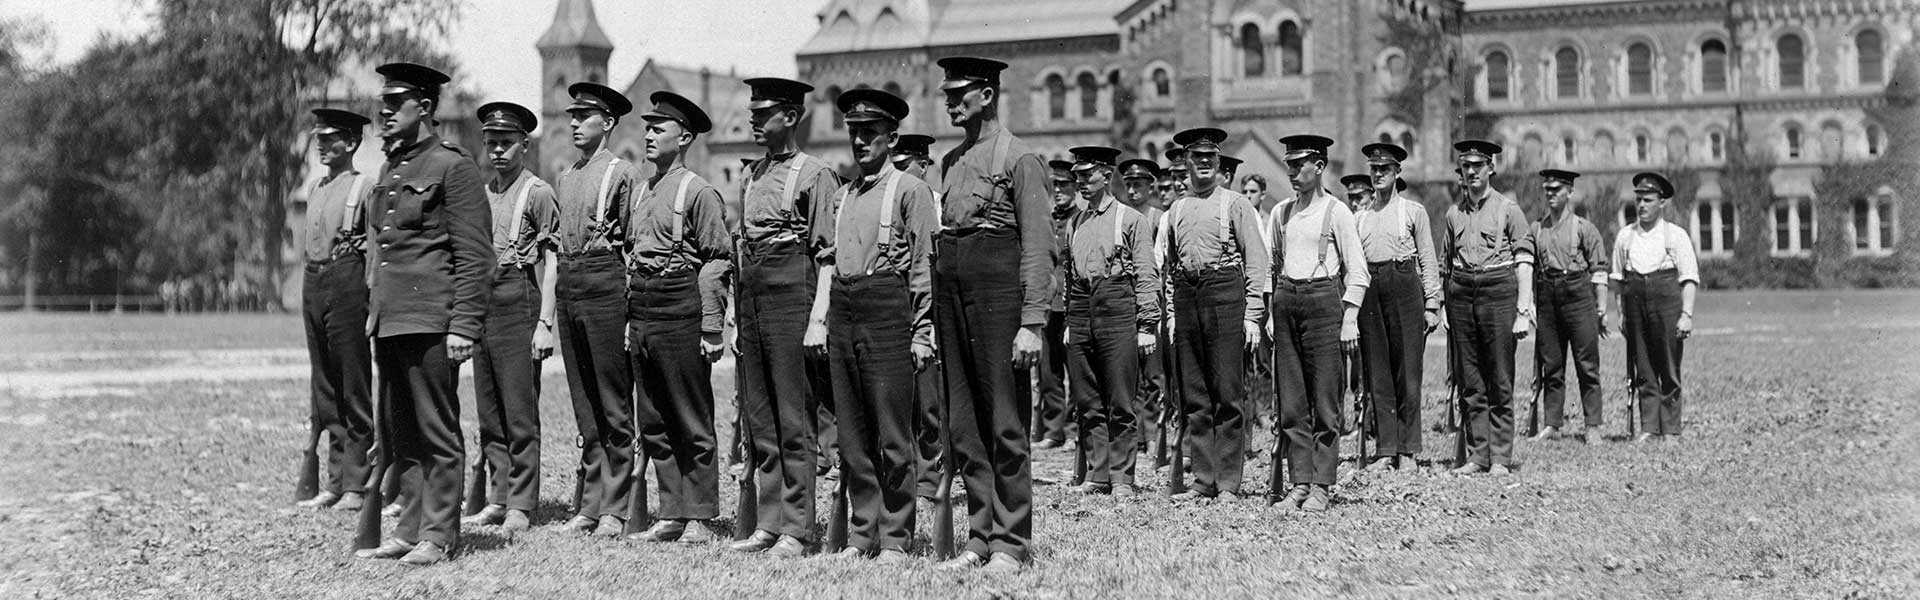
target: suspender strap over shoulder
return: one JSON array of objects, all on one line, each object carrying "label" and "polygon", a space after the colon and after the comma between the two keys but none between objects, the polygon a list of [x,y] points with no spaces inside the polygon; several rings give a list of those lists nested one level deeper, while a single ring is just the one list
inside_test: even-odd
[{"label": "suspender strap over shoulder", "polygon": [[611,187],[614,175],[620,159],[616,156],[610,158],[599,185],[594,218],[603,220],[607,219],[606,213],[613,191]]},{"label": "suspender strap over shoulder", "polygon": [[530,177],[518,183],[519,191],[517,195],[510,215],[513,222],[509,229],[507,242],[509,247],[516,245],[519,241],[524,228],[521,220],[525,215],[532,185]]},{"label": "suspender strap over shoulder", "polygon": [[349,232],[355,229],[358,224],[359,212],[365,180],[364,175],[356,173],[350,187],[342,217],[341,230]]},{"label": "suspender strap over shoulder", "polygon": [[681,179],[676,191],[672,206],[672,218],[670,227],[672,238],[676,244],[684,243],[683,238],[687,196],[691,181],[695,176],[690,170]]}]

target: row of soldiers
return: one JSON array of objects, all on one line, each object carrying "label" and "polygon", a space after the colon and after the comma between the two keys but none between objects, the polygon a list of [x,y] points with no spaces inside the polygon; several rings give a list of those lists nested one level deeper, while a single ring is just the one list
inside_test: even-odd
[{"label": "row of soldiers", "polygon": [[[1056,213],[1048,162],[1001,124],[1000,61],[952,56],[940,60],[945,114],[966,136],[935,164],[926,138],[900,134],[910,104],[885,91],[858,88],[836,98],[859,175],[843,183],[830,165],[797,149],[810,84],[779,78],[749,79],[752,133],[767,155],[750,163],[737,219],[729,219],[719,191],[684,165],[687,149],[713,125],[702,106],[671,92],[652,93],[644,121],[646,170],[611,153],[607,138],[636,107],[619,92],[593,82],[570,85],[569,130],[580,157],[549,186],[521,163],[537,118],[523,106],[495,101],[478,109],[491,178],[432,131],[444,73],[412,63],[384,64],[380,131],[387,159],[376,177],[354,172],[351,157],[369,120],[344,110],[316,109],[318,155],[329,171],[310,192],[305,313],[313,359],[314,422],[329,431],[333,487],[303,503],[359,509],[370,489],[368,455],[412,469],[399,527],[360,556],[432,565],[458,545],[465,456],[455,387],[458,362],[473,358],[482,461],[494,473],[485,506],[463,524],[526,530],[540,489],[539,361],[561,349],[582,452],[570,531],[648,542],[711,542],[719,510],[711,363],[721,357],[728,302],[736,313],[737,396],[753,502],[736,516],[734,550],[796,557],[813,551],[817,478],[837,459],[848,518],[841,557],[906,562],[917,512],[944,501],[953,475],[965,480],[968,540],[941,568],[1017,570],[1030,560],[1033,497],[1025,371],[1041,363],[1043,345],[1063,348],[1088,493],[1134,493],[1142,370],[1162,363],[1194,482],[1177,500],[1240,493],[1249,407],[1243,371],[1250,355],[1271,360],[1282,435],[1275,465],[1292,483],[1276,501],[1308,511],[1326,510],[1338,458],[1340,375],[1347,352],[1360,351],[1375,398],[1375,467],[1406,465],[1420,452],[1420,371],[1425,335],[1446,321],[1468,452],[1457,473],[1502,472],[1511,464],[1513,341],[1533,328],[1536,262],[1549,279],[1575,273],[1619,281],[1650,432],[1678,434],[1678,340],[1690,330],[1694,261],[1683,233],[1659,220],[1672,186],[1655,173],[1635,177],[1642,218],[1616,240],[1614,255],[1554,250],[1591,230],[1563,208],[1574,174],[1548,175],[1556,215],[1530,226],[1514,201],[1488,187],[1499,146],[1479,140],[1457,144],[1463,190],[1435,244],[1425,208],[1400,193],[1404,149],[1385,143],[1366,146],[1370,174],[1346,178],[1347,203],[1326,189],[1329,139],[1305,134],[1282,138],[1293,197],[1266,215],[1225,184],[1222,129],[1192,128],[1174,136],[1183,155],[1168,168],[1103,147],[1076,147],[1070,170],[1081,204]],[[650,464],[660,493],[646,524],[627,518],[634,503],[644,506]],[[1553,308],[1598,326],[1595,302]],[[369,363],[379,365],[379,419],[372,418]]]}]

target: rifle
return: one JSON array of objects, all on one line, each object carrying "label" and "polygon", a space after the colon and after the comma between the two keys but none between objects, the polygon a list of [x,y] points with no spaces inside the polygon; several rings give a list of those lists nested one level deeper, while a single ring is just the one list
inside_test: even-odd
[{"label": "rifle", "polygon": [[[743,540],[750,536],[757,527],[757,460],[752,432],[744,410],[740,410],[737,416],[736,438],[740,440],[740,455],[745,465],[739,483],[740,488],[736,511],[734,536],[736,540]],[[736,393],[736,408],[744,408],[743,404]]]},{"label": "rifle", "polygon": [[1638,436],[1638,422],[1640,410],[1639,401],[1639,384],[1636,371],[1636,346],[1630,337],[1627,344],[1626,363],[1627,404],[1627,420],[1629,440]]},{"label": "rifle", "polygon": [[1358,431],[1357,448],[1359,464],[1364,467],[1371,456],[1367,451],[1368,438],[1373,428],[1369,426],[1370,419],[1373,419],[1374,398],[1370,388],[1370,382],[1364,357],[1358,349],[1347,354],[1351,366],[1350,373],[1354,389],[1354,405],[1356,412],[1355,425]]},{"label": "rifle", "polygon": [[1528,422],[1529,426],[1528,437],[1538,436],[1540,432],[1540,414],[1544,381],[1539,374],[1539,364],[1536,360],[1536,367],[1535,376],[1531,382],[1531,386],[1533,394],[1530,402]]},{"label": "rifle", "polygon": [[1448,407],[1450,420],[1455,427],[1455,466],[1466,465],[1466,438],[1468,431],[1463,408],[1459,406],[1461,400],[1459,392],[1459,368],[1453,342],[1449,339],[1446,346],[1449,372],[1446,379],[1449,390]]},{"label": "rifle", "polygon": [[318,454],[321,429],[317,419],[309,418],[309,435],[303,449],[303,457],[299,468],[295,496],[295,500],[303,501],[314,497],[319,494]]},{"label": "rifle", "polygon": [[[940,369],[940,390],[942,399],[941,430],[942,452],[941,457],[940,478],[936,487],[936,506],[932,539],[935,560],[944,560],[956,555],[952,524],[953,520],[952,483],[955,473],[954,457],[955,449],[953,438],[951,415],[952,411],[951,394],[948,388],[943,364],[937,360],[930,367]],[[836,517],[840,527],[845,528],[844,516],[846,477],[843,472],[837,498]]]},{"label": "rifle", "polygon": [[483,510],[488,502],[488,475],[491,471],[486,460],[483,449],[468,469],[467,482],[464,497],[463,516],[469,516],[477,514]]},{"label": "rifle", "polygon": [[[833,496],[826,537],[825,550],[830,553],[839,551],[847,546],[849,512],[847,492],[847,475],[842,470]],[[950,524],[935,530],[936,547],[938,545],[941,531],[945,531],[947,550],[951,552],[952,541]],[[950,491],[943,480],[939,493],[943,496]],[[844,466],[844,459],[839,462]],[[950,522],[950,512],[948,516]]]},{"label": "rifle", "polygon": [[374,353],[376,366],[372,371],[374,444],[369,453],[373,455],[372,466],[364,493],[364,503],[359,513],[359,520],[354,542],[354,550],[377,548],[380,544],[382,532],[382,513],[384,508],[388,469],[393,459],[387,427],[389,421],[384,414],[389,402],[385,396],[381,371],[377,366],[377,349],[369,349]]},{"label": "rifle", "polygon": [[1277,391],[1272,399],[1274,409],[1269,428],[1274,438],[1274,445],[1271,466],[1268,497],[1269,504],[1277,504],[1283,500],[1286,490],[1284,470],[1288,452],[1288,441],[1281,424],[1281,402]]},{"label": "rifle", "polygon": [[[1169,495],[1187,492],[1186,477],[1186,462],[1184,454],[1188,423],[1184,414],[1182,398],[1175,398],[1169,394],[1165,409],[1172,426],[1176,428],[1175,438],[1170,460],[1171,464],[1167,489]],[[1184,376],[1176,357],[1168,363],[1171,368],[1168,372],[1168,390],[1178,389],[1184,383]]]},{"label": "rifle", "polygon": [[1074,473],[1070,485],[1079,486],[1085,483],[1088,470],[1088,463],[1086,455],[1086,449],[1084,444],[1076,443]]}]

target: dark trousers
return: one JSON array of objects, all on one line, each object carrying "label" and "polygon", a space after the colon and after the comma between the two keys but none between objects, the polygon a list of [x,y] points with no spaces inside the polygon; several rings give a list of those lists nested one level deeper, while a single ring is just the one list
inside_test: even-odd
[{"label": "dark trousers", "polygon": [[1569,349],[1573,356],[1586,428],[1600,427],[1603,423],[1602,391],[1599,370],[1599,325],[1595,287],[1586,273],[1577,272],[1562,276],[1539,275],[1535,281],[1538,329],[1535,340],[1536,368],[1543,415],[1543,425],[1559,428],[1565,426],[1564,403],[1566,388],[1565,373]]},{"label": "dark trousers", "polygon": [[1180,387],[1183,417],[1186,421],[1186,454],[1191,460],[1192,489],[1203,495],[1239,492],[1243,477],[1245,438],[1245,330],[1246,280],[1240,267],[1174,275],[1173,301],[1176,318],[1173,349],[1183,380],[1167,384]]},{"label": "dark trousers", "polygon": [[1513,386],[1516,339],[1512,331],[1517,313],[1518,280],[1511,270],[1479,274],[1457,272],[1448,277],[1446,284],[1449,343],[1453,345],[1455,377],[1459,390],[1468,461],[1484,466],[1497,463],[1511,465],[1514,430]]},{"label": "dark trousers", "polygon": [[816,419],[810,362],[802,342],[809,321],[814,285],[814,273],[809,256],[797,242],[771,245],[751,245],[739,258],[739,292],[737,296],[737,402],[751,439],[758,529],[811,540],[815,513],[815,478],[819,447],[816,440]]},{"label": "dark trousers", "polygon": [[660,499],[654,517],[669,520],[706,520],[718,516],[718,476],[713,394],[710,381],[711,365],[700,353],[701,305],[694,271],[674,275],[652,276],[635,273],[630,277],[628,295],[628,324],[632,371],[637,381],[635,409],[640,425],[641,445],[656,472]]},{"label": "dark trousers", "polygon": [[1066,388],[1068,350],[1063,338],[1066,327],[1064,312],[1049,311],[1046,325],[1042,328],[1042,351],[1040,361],[1031,369],[1035,385],[1033,414],[1030,420],[1032,441],[1051,440],[1064,442],[1068,437],[1072,419]]},{"label": "dark trousers", "polygon": [[360,254],[350,254],[326,263],[308,265],[302,282],[302,313],[311,366],[311,420],[328,433],[327,462],[329,490],[335,493],[363,492],[370,468],[368,454],[373,442],[371,387],[371,352],[366,330],[368,299],[364,262]]},{"label": "dark trousers", "polygon": [[[460,429],[457,364],[448,358],[444,333],[385,336],[376,340],[377,361],[382,377],[383,417],[386,421],[393,461],[410,463],[418,472],[418,486],[404,486],[409,496],[392,537],[411,542],[433,542],[444,548],[453,549],[459,542],[459,521],[465,474],[464,443]],[[379,510],[370,506],[362,510]]]},{"label": "dark trousers", "polygon": [[1133,277],[1104,279],[1094,284],[1087,297],[1069,297],[1065,322],[1071,336],[1067,341],[1067,359],[1078,431],[1078,449],[1085,454],[1087,482],[1129,485],[1134,484],[1138,431],[1135,399],[1138,383],[1139,350],[1137,320],[1138,310],[1133,297]]},{"label": "dark trousers", "polygon": [[1676,435],[1680,433],[1682,404],[1681,369],[1684,342],[1677,335],[1677,324],[1682,307],[1680,283],[1674,270],[1668,269],[1648,274],[1628,273],[1622,282],[1623,335],[1626,339],[1640,408],[1639,418],[1643,432],[1661,435]]},{"label": "dark trousers", "polygon": [[1030,401],[1017,393],[1012,362],[1013,340],[1020,325],[1022,290],[1018,275],[1020,246],[1016,233],[1008,228],[943,232],[937,239],[934,269],[934,309],[945,384],[951,409],[948,421],[955,462],[966,485],[970,533],[964,550],[985,556],[998,551],[1025,560],[1032,533],[1032,502],[1030,452],[1026,423]]},{"label": "dark trousers", "polygon": [[942,432],[945,422],[945,397],[941,382],[940,365],[918,371],[914,376],[915,396],[915,439],[919,468],[915,494],[921,498],[933,500],[937,497],[939,476],[943,467],[942,460],[945,442]]},{"label": "dark trousers", "polygon": [[538,286],[530,268],[497,268],[481,340],[474,350],[474,384],[481,451],[492,472],[488,496],[491,502],[530,512],[539,500],[541,436],[539,407],[540,363],[532,354],[532,338],[539,319],[540,300]]},{"label": "dark trousers", "polygon": [[1426,333],[1424,316],[1425,298],[1416,263],[1411,259],[1370,265],[1370,283],[1360,309],[1359,318],[1361,354],[1373,407],[1374,432],[1377,456],[1416,455],[1422,451],[1421,413],[1423,365]]},{"label": "dark trousers", "polygon": [[581,501],[575,514],[595,518],[608,515],[624,517],[633,468],[633,444],[636,439],[632,399],[633,373],[626,347],[625,267],[620,257],[610,250],[560,256],[556,293],[559,340],[579,435],[576,441],[581,450]]},{"label": "dark trousers", "polygon": [[830,292],[829,355],[838,420],[843,480],[847,490],[848,522],[848,546],[872,553],[883,549],[905,550],[909,540],[914,509],[913,488],[919,468],[913,433],[915,382],[911,351],[912,337],[912,303],[902,273],[834,278]]},{"label": "dark trousers", "polygon": [[1298,281],[1280,278],[1275,283],[1270,315],[1274,324],[1273,372],[1279,401],[1279,424],[1286,441],[1288,473],[1294,484],[1330,485],[1335,481],[1342,424],[1340,406],[1345,362],[1339,336],[1343,307],[1341,296],[1344,285],[1337,277]]},{"label": "dark trousers", "polygon": [[1163,326],[1156,331],[1156,352],[1140,354],[1138,358],[1138,382],[1135,393],[1136,421],[1139,438],[1136,444],[1137,451],[1144,452],[1148,450],[1148,440],[1157,437],[1165,401],[1165,371],[1163,363],[1172,343],[1171,337],[1165,335],[1165,331]]}]

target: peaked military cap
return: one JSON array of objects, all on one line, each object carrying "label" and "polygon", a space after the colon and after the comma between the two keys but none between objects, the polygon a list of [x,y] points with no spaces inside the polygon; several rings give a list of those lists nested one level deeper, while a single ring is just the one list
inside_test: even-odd
[{"label": "peaked military cap", "polygon": [[925,157],[931,157],[931,146],[935,140],[932,136],[921,134],[905,134],[900,136],[893,149],[893,154],[897,156],[907,155]]},{"label": "peaked military cap", "polygon": [[1646,190],[1655,192],[1662,198],[1671,198],[1674,194],[1673,184],[1663,175],[1653,172],[1642,172],[1634,175],[1632,179],[1636,191]]},{"label": "peaked military cap", "polygon": [[1052,171],[1054,176],[1061,178],[1066,178],[1075,165],[1073,161],[1058,159],[1052,159],[1048,161],[1048,165]]},{"label": "peaked military cap", "polygon": [[883,90],[868,88],[856,88],[842,93],[836,100],[836,107],[844,113],[844,122],[855,123],[885,120],[897,123],[904,119],[909,113],[909,105],[905,100]]},{"label": "peaked military cap", "polygon": [[1481,163],[1492,162],[1493,157],[1501,153],[1503,149],[1500,145],[1486,140],[1470,139],[1459,141],[1454,144],[1458,160],[1465,163]]},{"label": "peaked military cap", "polygon": [[403,62],[395,62],[381,65],[374,70],[385,78],[379,95],[413,92],[417,92],[428,97],[438,97],[441,86],[450,81],[450,76],[436,69],[415,63]]},{"label": "peaked military cap", "polygon": [[311,111],[315,118],[315,124],[311,132],[317,135],[333,133],[343,133],[360,134],[365,126],[370,123],[371,119],[353,112],[330,108],[318,108]]},{"label": "peaked military cap", "polygon": [[1118,166],[1123,179],[1132,178],[1138,178],[1157,179],[1159,168],[1157,164],[1150,160],[1139,158],[1135,158],[1120,162]]},{"label": "peaked military cap", "polygon": [[1226,140],[1227,134],[1224,130],[1208,127],[1188,129],[1177,133],[1173,139],[1174,143],[1180,145],[1187,152],[1219,152],[1219,145]]},{"label": "peaked military cap", "polygon": [[1575,172],[1557,169],[1545,169],[1539,171],[1537,174],[1545,180],[1545,184],[1554,186],[1565,185],[1570,185],[1581,175]]},{"label": "peaked military cap", "polygon": [[678,122],[695,134],[704,134],[711,130],[712,122],[706,113],[693,101],[673,92],[657,91],[649,95],[649,101],[654,104],[653,108],[641,117],[647,121],[669,120]]},{"label": "peaked military cap", "polygon": [[1098,166],[1114,167],[1121,151],[1115,148],[1100,146],[1082,146],[1069,149],[1075,159],[1071,169],[1075,171],[1090,170]]},{"label": "peaked military cap", "polygon": [[1005,62],[984,58],[955,56],[939,59],[936,64],[944,70],[944,77],[940,86],[942,90],[950,90],[959,89],[978,84],[996,87],[1000,86],[1000,75],[1008,66]]},{"label": "peaked military cap", "polygon": [[1396,144],[1381,142],[1366,144],[1361,148],[1361,152],[1367,159],[1367,163],[1371,165],[1399,164],[1405,160],[1409,154],[1407,150]]},{"label": "peaked military cap", "polygon": [[1279,142],[1286,146],[1286,150],[1282,159],[1289,162],[1313,157],[1326,158],[1328,150],[1334,142],[1329,138],[1322,136],[1310,134],[1297,134],[1280,138]]},{"label": "peaked military cap", "polygon": [[1218,170],[1225,173],[1237,173],[1237,169],[1244,161],[1236,157],[1224,155],[1221,155],[1219,159],[1219,166]]},{"label": "peaked military cap", "polygon": [[634,105],[625,95],[604,85],[590,82],[579,82],[568,86],[568,92],[572,99],[572,103],[564,109],[568,112],[583,110],[598,110],[616,118],[625,116],[633,110]]},{"label": "peaked military cap", "polygon": [[803,82],[788,79],[772,77],[747,78],[743,82],[751,89],[748,107],[750,111],[786,105],[806,106],[805,96],[816,89],[811,85]]},{"label": "peaked military cap", "polygon": [[530,133],[537,127],[537,119],[532,111],[521,105],[509,102],[493,102],[482,105],[475,113],[482,124],[481,131],[502,131]]},{"label": "peaked military cap", "polygon": [[1178,145],[1170,145],[1164,151],[1163,155],[1170,163],[1178,163],[1184,160],[1186,152],[1184,148]]},{"label": "peaked military cap", "polygon": [[1370,190],[1372,189],[1372,179],[1370,175],[1364,174],[1349,174],[1340,178],[1339,182],[1347,188],[1360,187]]}]

